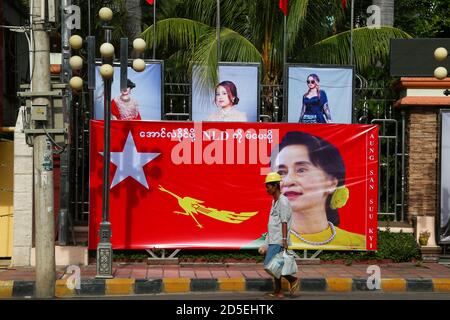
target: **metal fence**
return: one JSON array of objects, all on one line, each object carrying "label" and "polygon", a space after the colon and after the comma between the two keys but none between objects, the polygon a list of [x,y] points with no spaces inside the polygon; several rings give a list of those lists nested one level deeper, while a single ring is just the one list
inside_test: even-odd
[{"label": "metal fence", "polygon": [[[365,79],[358,79],[360,83],[355,92],[353,123],[367,124],[371,123],[379,126],[379,219],[387,219],[395,221],[401,221],[405,220],[404,209],[405,169],[406,158],[404,137],[405,133],[405,122],[404,115],[397,112],[394,108],[395,98],[384,96],[385,88],[367,88]],[[87,102],[89,97],[86,93],[75,104],[75,114],[73,124],[73,135],[70,172],[71,182],[71,212],[74,218],[75,225],[87,225],[89,213],[89,122],[92,113]],[[185,121],[189,119],[191,99],[191,85],[187,83],[166,83],[164,87],[164,120]],[[285,115],[283,85],[261,85],[260,100],[260,122],[278,122],[286,119]]]},{"label": "metal fence", "polygon": [[354,112],[354,118],[356,123],[371,124],[376,124],[379,128],[379,205],[378,212],[379,220],[401,221],[405,221],[405,212],[404,208],[406,157],[407,157],[405,141],[405,117],[404,112],[399,112],[393,107],[397,99],[385,95],[385,88],[365,88],[356,93]]}]

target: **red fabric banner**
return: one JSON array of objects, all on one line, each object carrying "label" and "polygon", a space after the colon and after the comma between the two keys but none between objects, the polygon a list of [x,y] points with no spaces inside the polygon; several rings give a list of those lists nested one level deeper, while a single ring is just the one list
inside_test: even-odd
[{"label": "red fabric banner", "polygon": [[288,0],[280,0],[279,3],[279,7],[281,11],[282,11],[285,16],[289,15],[288,14]]},{"label": "red fabric banner", "polygon": [[347,0],[341,0],[341,4],[343,9],[346,9],[347,5]]},{"label": "red fabric banner", "polygon": [[146,0],[148,4],[153,5],[154,4],[154,0]]},{"label": "red fabric banner", "polygon": [[[151,121],[111,121],[110,218],[112,229],[112,244],[114,249],[183,248],[210,248],[223,249],[256,248],[262,243],[260,238],[266,231],[272,199],[266,192],[264,181],[267,172],[276,171],[282,175],[281,190],[289,200],[293,209],[293,221],[291,239],[293,248],[341,250],[376,250],[376,242],[378,187],[378,128],[372,125],[344,125],[340,124],[308,125],[277,123],[173,122]],[[90,224],[89,249],[95,249],[99,240],[99,226],[102,219],[103,157],[103,121],[92,121],[90,139]],[[329,213],[332,206],[338,206],[333,212]]]}]

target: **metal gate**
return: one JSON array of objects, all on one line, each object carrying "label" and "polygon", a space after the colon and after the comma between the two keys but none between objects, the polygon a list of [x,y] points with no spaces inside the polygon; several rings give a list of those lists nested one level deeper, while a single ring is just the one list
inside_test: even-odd
[{"label": "metal gate", "polygon": [[370,88],[366,80],[360,76],[356,76],[360,84],[355,93],[356,99],[354,106],[354,119],[356,123],[373,124],[378,125],[379,129],[379,196],[378,219],[381,220],[402,222],[405,220],[404,199],[406,182],[405,177],[406,159],[407,157],[405,141],[405,115],[403,111],[399,112],[393,107],[397,99],[392,93],[385,88],[376,87]]}]

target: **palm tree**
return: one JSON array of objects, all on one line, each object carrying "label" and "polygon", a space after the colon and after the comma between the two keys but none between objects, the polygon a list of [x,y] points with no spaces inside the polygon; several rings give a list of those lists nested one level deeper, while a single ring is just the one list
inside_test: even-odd
[{"label": "palm tree", "polygon": [[[221,29],[220,36],[222,61],[261,62],[263,66],[263,84],[279,83],[282,75],[283,47],[283,16],[278,7],[278,1],[270,0],[221,0]],[[289,5],[289,14],[287,22],[287,46],[288,56],[291,61],[339,64],[347,64],[349,60],[350,36],[349,31],[333,34],[332,28],[335,21],[342,18],[343,13],[338,0],[290,0]],[[191,61],[210,66],[210,77],[213,77],[217,66],[216,37],[215,26],[216,0],[188,0],[177,3],[175,10],[176,16],[163,19],[157,22],[156,35],[153,31],[153,26],[149,27],[142,33],[151,48],[154,36],[158,47],[171,54],[166,58],[182,60],[186,66]],[[361,72],[378,61],[386,61],[389,50],[389,39],[394,38],[408,38],[407,34],[396,28],[386,27],[377,30],[373,30],[363,27],[354,30],[354,51],[357,70]]]},{"label": "palm tree", "polygon": [[141,1],[139,0],[125,0],[125,5],[127,13],[127,36],[131,41],[140,36],[141,32],[142,32],[141,25],[142,14]]},{"label": "palm tree", "polygon": [[392,27],[394,23],[394,0],[373,0],[373,4],[378,6],[380,7],[381,19],[381,25],[384,26],[388,26]]}]

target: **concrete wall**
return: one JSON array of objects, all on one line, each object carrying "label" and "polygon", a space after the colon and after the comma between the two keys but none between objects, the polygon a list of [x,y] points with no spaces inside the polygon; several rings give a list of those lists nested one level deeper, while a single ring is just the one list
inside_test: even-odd
[{"label": "concrete wall", "polygon": [[14,138],[14,217],[13,240],[13,255],[12,264],[15,266],[30,266],[30,261],[33,236],[33,149],[26,144],[25,139],[25,134],[21,132],[23,128],[21,113],[23,109],[22,107],[16,123]]}]

